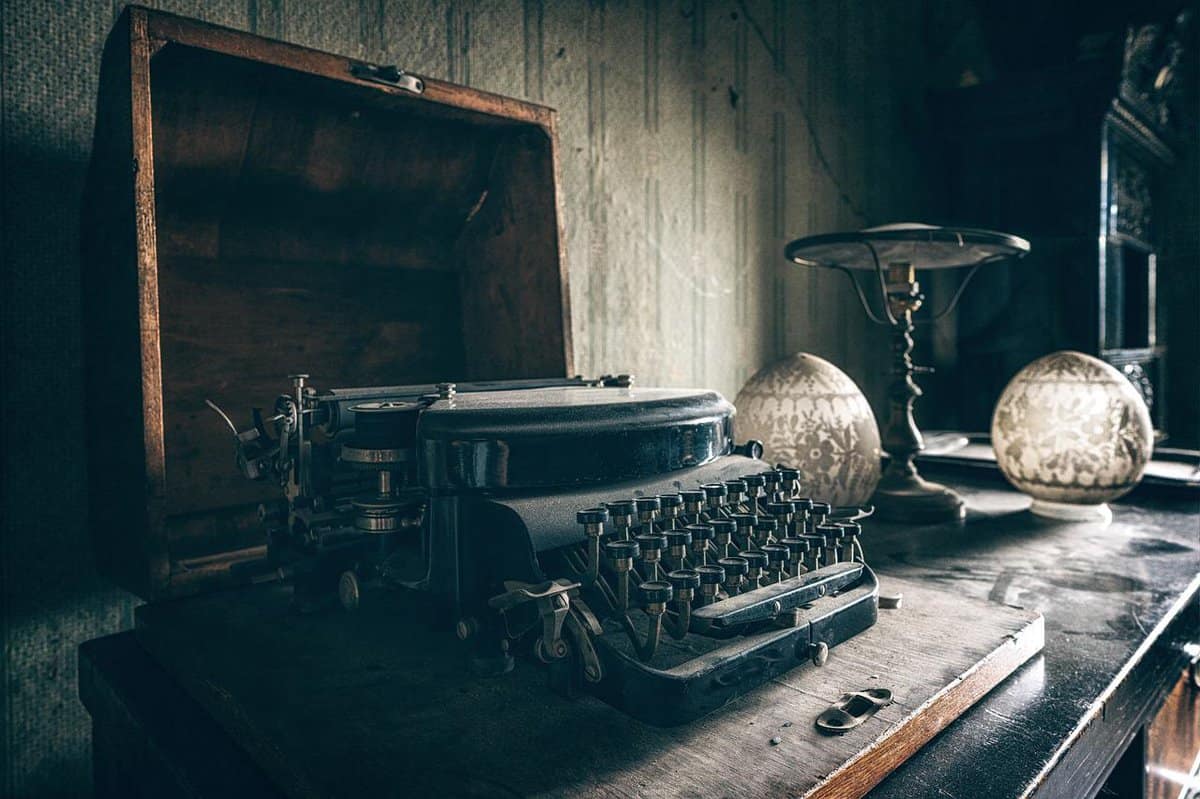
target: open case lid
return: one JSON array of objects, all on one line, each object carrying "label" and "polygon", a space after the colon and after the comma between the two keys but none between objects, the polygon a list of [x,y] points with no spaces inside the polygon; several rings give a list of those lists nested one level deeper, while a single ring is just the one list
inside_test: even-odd
[{"label": "open case lid", "polygon": [[129,7],[108,38],[102,62],[94,147],[83,212],[83,263],[90,518],[100,569],[143,598],[176,595],[229,581],[231,563],[262,556],[265,542],[255,517],[258,503],[276,497],[278,486],[246,482],[235,469],[229,430],[203,403],[212,398],[240,419],[254,406],[269,406],[294,372],[309,373],[320,388],[571,375],[570,314],[558,214],[555,115],[550,109],[146,9]]}]

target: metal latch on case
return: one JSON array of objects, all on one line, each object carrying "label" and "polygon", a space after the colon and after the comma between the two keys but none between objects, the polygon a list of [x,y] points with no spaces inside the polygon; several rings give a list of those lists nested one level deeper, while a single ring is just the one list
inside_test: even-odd
[{"label": "metal latch on case", "polygon": [[408,73],[394,65],[378,65],[360,62],[353,62],[350,67],[351,74],[357,78],[384,84],[405,90],[411,93],[419,95],[423,93],[425,85],[422,79],[414,75]]},{"label": "metal latch on case", "polygon": [[815,723],[818,730],[830,734],[842,734],[859,726],[882,708],[892,703],[893,697],[891,690],[874,688],[867,690],[844,694],[827,709],[820,714]]}]

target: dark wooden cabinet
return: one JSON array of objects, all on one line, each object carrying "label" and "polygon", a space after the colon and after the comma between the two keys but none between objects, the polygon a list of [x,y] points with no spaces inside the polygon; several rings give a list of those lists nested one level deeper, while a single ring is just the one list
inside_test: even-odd
[{"label": "dark wooden cabinet", "polygon": [[[939,94],[931,100],[953,220],[1012,232],[1031,240],[1032,252],[1025,260],[982,271],[957,310],[953,342],[941,347],[927,414],[936,414],[937,425],[982,430],[988,427],[992,408],[1007,381],[1026,363],[1053,350],[1073,349],[1101,357],[1123,372],[1146,398],[1159,434],[1170,434],[1173,410],[1166,399],[1171,379],[1195,380],[1194,373],[1168,374],[1167,312],[1187,313],[1186,302],[1172,302],[1171,289],[1186,284],[1183,273],[1196,270],[1195,257],[1170,233],[1191,223],[1173,207],[1172,196],[1182,153],[1196,146],[1189,139],[1182,64],[1184,45],[1169,27],[1131,31],[1123,57],[1091,59],[1066,67]],[[1200,327],[1177,324],[1173,330],[1200,337]],[[1197,408],[1182,407],[1178,414],[1194,417]]]}]

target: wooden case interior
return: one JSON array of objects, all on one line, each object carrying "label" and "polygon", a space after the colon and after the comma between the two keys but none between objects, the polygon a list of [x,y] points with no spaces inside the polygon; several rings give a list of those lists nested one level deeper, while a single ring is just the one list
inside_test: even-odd
[{"label": "wooden case interior", "polygon": [[[470,90],[445,86],[468,95],[466,102],[452,105],[169,40],[158,44],[149,62],[153,181],[157,318],[147,320],[147,303],[141,300],[141,345],[156,332],[161,355],[162,464],[146,463],[146,475],[163,477],[160,513],[148,513],[149,537],[164,535],[170,583],[186,582],[230,560],[261,555],[264,537],[255,515],[260,502],[282,496],[278,484],[246,481],[236,469],[231,431],[204,403],[210,398],[246,427],[252,406],[270,408],[294,372],[308,373],[319,388],[567,375],[570,368],[567,314],[559,237],[552,126],[470,109]],[[150,593],[178,593],[177,586],[150,586]],[[142,394],[155,390],[142,374]],[[158,398],[142,396],[146,408]]]}]

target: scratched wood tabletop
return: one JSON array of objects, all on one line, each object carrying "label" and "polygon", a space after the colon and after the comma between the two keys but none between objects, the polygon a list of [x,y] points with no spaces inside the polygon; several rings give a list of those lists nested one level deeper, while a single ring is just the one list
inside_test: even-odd
[{"label": "scratched wood tabletop", "polygon": [[[379,593],[355,614],[297,615],[289,610],[286,589],[272,586],[145,607],[139,610],[139,639],[288,796],[416,795],[633,797],[798,795],[859,797],[1042,646],[1042,618],[1031,612],[962,598],[919,584],[889,578],[885,589],[905,594],[900,610],[881,610],[878,625],[834,649],[825,667],[802,666],[696,723],[668,730],[640,724],[591,697],[569,700],[551,693],[535,663],[519,661],[511,675],[479,679],[470,673],[456,639],[444,632],[425,631],[402,594]],[[815,717],[844,692],[876,687],[891,689],[896,701],[856,730],[839,737],[822,736],[814,727]]]}]

